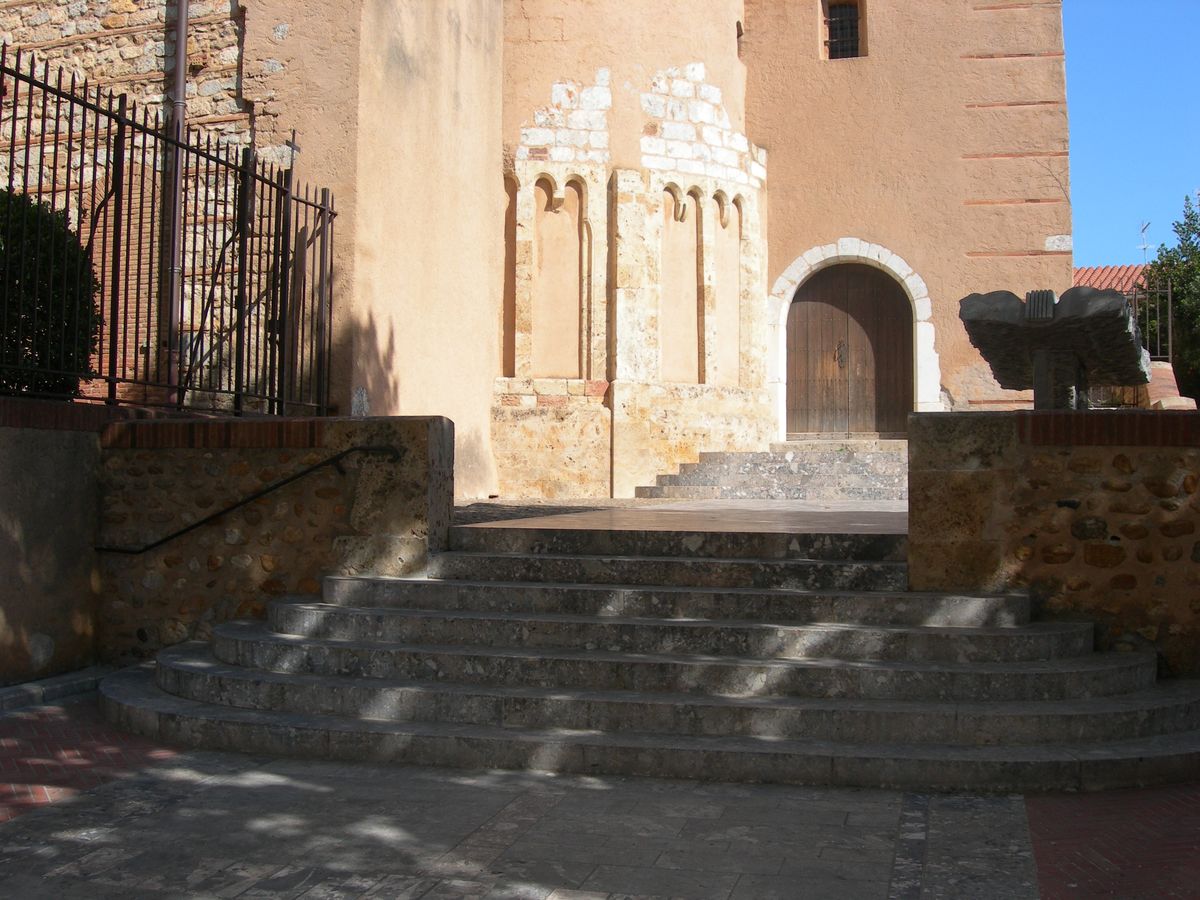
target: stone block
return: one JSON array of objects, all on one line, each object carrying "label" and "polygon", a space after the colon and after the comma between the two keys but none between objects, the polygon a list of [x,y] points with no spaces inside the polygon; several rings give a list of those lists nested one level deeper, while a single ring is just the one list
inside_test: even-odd
[{"label": "stone block", "polygon": [[693,142],[697,139],[697,131],[695,126],[691,124],[679,122],[664,122],[662,128],[662,134],[665,139],[670,140]]},{"label": "stone block", "polygon": [[665,118],[667,114],[667,101],[664,96],[657,94],[641,94],[641,104],[643,111],[652,116],[659,118]]},{"label": "stone block", "polygon": [[688,114],[690,121],[697,123],[712,124],[715,120],[715,111],[712,104],[702,100],[691,100],[688,105]]},{"label": "stone block", "polygon": [[963,539],[943,542],[910,540],[908,556],[909,578],[909,589],[915,591],[1003,591],[1011,588],[1012,576],[1011,568],[1005,565],[1003,545],[999,542]]},{"label": "stone block", "polygon": [[[579,147],[583,147],[587,145],[589,140],[589,132],[566,128],[555,131],[555,142],[557,146]],[[576,113],[571,113],[572,116],[579,115]]]},{"label": "stone block", "polygon": [[551,89],[551,101],[554,106],[564,109],[574,109],[578,107],[579,87],[573,83],[554,83]]},{"label": "stone block", "polygon": [[942,543],[954,540],[980,540],[989,536],[990,527],[1002,492],[1007,487],[999,473],[988,471],[970,472],[909,470],[909,532],[911,540]]},{"label": "stone block", "polygon": [[521,140],[524,145],[532,147],[537,146],[552,146],[555,142],[555,132],[547,128],[523,128],[521,134]]},{"label": "stone block", "polygon": [[606,114],[601,111],[576,110],[567,113],[566,120],[568,127],[585,131],[598,130],[603,130],[607,129]]},{"label": "stone block", "polygon": [[1016,421],[1013,413],[923,413],[910,417],[908,434],[910,466],[913,471],[955,471],[1010,470],[1017,464]]},{"label": "stone block", "polygon": [[596,86],[583,89],[579,96],[579,110],[606,110],[612,107],[612,91],[607,87]]},{"label": "stone block", "polygon": [[558,378],[536,378],[532,381],[534,394],[543,395],[551,395],[564,396],[568,393],[567,388],[567,380]]}]

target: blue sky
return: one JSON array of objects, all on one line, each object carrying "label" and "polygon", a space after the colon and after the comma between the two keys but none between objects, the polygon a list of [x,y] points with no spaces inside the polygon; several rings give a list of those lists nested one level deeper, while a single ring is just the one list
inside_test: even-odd
[{"label": "blue sky", "polygon": [[1151,259],[1160,243],[1174,244],[1172,223],[1181,217],[1184,196],[1200,189],[1200,0],[1064,0],[1064,11],[1070,127],[1075,264],[1079,266],[1142,262],[1138,230],[1144,221],[1152,222],[1147,232]]}]

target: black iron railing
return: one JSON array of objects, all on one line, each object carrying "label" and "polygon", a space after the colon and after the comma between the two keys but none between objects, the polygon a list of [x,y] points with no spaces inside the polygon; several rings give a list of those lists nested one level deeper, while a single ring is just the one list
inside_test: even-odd
[{"label": "black iron railing", "polygon": [[[189,128],[183,141],[173,138],[158,116],[139,109],[124,95],[113,95],[4,48],[0,53],[0,188],[61,217],[89,260],[73,277],[98,281],[95,316],[68,315],[48,308],[64,291],[33,289],[40,275],[69,280],[54,268],[55,245],[46,242],[31,259],[16,259],[0,245],[0,392],[80,397],[115,403],[209,409],[236,413],[323,414],[327,406],[332,304],[334,203],[329,190],[297,189],[291,171],[258,161],[254,148],[224,144]],[[82,330],[82,355],[56,352],[66,330]]]},{"label": "black iron railing", "polygon": [[98,552],[127,555],[140,555],[155,549],[217,520],[228,514],[268,495],[283,487],[326,467],[332,466],[341,474],[347,474],[341,464],[342,460],[354,454],[381,455],[389,457],[392,462],[400,462],[405,451],[391,446],[356,445],[298,471],[242,498],[220,510],[147,544],[135,547],[120,547],[100,545],[93,548]]}]

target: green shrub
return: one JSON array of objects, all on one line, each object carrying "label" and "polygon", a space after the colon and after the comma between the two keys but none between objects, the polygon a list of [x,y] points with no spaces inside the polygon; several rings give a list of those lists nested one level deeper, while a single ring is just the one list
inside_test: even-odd
[{"label": "green shrub", "polygon": [[27,195],[0,189],[0,392],[77,396],[81,379],[95,376],[91,363],[102,321],[96,303],[102,287],[94,274],[89,253],[69,225],[66,215]]}]

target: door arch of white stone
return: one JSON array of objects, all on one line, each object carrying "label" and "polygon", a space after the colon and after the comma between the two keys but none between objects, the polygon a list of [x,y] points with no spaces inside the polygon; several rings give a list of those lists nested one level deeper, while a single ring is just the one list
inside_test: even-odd
[{"label": "door arch of white stone", "polygon": [[850,237],[810,249],[793,261],[775,282],[769,295],[768,378],[776,409],[779,440],[786,439],[787,318],[790,307],[798,288],[814,274],[828,267],[844,263],[864,264],[887,271],[902,287],[913,309],[914,396],[916,411],[942,411],[940,361],[936,350],[934,325],[931,320],[932,305],[926,283],[903,258],[880,245]]}]

